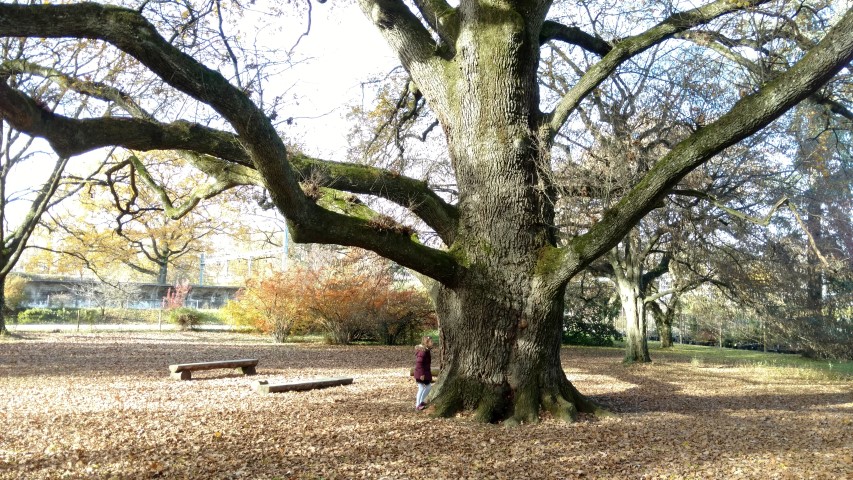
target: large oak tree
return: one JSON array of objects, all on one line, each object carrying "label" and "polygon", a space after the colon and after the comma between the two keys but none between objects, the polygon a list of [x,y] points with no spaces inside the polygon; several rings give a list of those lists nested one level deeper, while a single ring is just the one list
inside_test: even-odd
[{"label": "large oak tree", "polygon": [[[460,410],[473,410],[480,420],[536,421],[542,409],[569,420],[579,412],[603,412],[598,406],[580,394],[566,378],[559,359],[564,293],[567,281],[611,248],[686,175],[722,150],[755,133],[826,83],[853,58],[853,11],[836,15],[834,25],[798,62],[672,147],[588,229],[559,237],[554,217],[559,193],[552,170],[551,148],[558,133],[585,99],[635,57],[692,29],[769,4],[769,0],[717,0],[686,11],[667,11],[642,32],[610,40],[549,19],[552,2],[541,0],[462,0],[456,7],[439,0],[415,0],[413,8],[400,0],[358,0],[368,20],[376,26],[411,77],[414,91],[423,96],[443,129],[458,191],[458,201],[450,205],[424,182],[380,169],[290,155],[266,112],[251,101],[250,92],[190,56],[161,35],[144,11],[89,3],[54,6],[0,4],[0,36],[13,37],[97,39],[131,56],[170,86],[213,109],[234,132],[185,121],[162,122],[142,115],[104,117],[76,120],[46,110],[7,83],[0,82],[0,115],[21,131],[47,139],[59,155],[68,157],[108,145],[140,150],[175,149],[195,153],[194,164],[217,180],[198,194],[202,198],[244,182],[265,186],[273,203],[286,216],[294,241],[341,244],[369,249],[431,279],[444,340],[444,368],[431,397],[437,415],[451,415]],[[541,48],[549,41],[567,42],[594,59],[560,100],[543,111],[538,79]],[[421,244],[408,229],[383,216],[374,215],[340,191],[379,197],[408,209],[436,233],[446,248]],[[179,216],[180,205],[166,209]]]}]

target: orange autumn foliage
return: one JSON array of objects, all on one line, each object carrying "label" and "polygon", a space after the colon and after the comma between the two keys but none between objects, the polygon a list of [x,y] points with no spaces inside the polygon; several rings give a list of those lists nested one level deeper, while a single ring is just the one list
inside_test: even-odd
[{"label": "orange autumn foliage", "polygon": [[312,269],[301,267],[249,281],[237,301],[226,306],[226,312],[238,324],[251,326],[261,331],[272,334],[277,341],[283,341],[296,329],[322,332],[331,344],[347,344],[360,340],[376,341],[387,344],[411,343],[423,330],[435,327],[436,320],[431,304],[423,293],[412,288],[395,285],[392,274],[387,268],[365,267],[359,262],[344,262]]},{"label": "orange autumn foliage", "polygon": [[307,324],[309,316],[305,310],[301,290],[303,281],[301,269],[292,269],[286,272],[278,272],[262,278],[249,279],[235,301],[228,302],[224,308],[225,314],[237,325],[248,326],[272,335],[277,342],[283,342],[298,328]]}]

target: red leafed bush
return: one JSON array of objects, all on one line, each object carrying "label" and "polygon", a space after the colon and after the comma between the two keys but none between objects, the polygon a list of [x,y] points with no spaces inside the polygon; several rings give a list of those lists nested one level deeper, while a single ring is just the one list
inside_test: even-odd
[{"label": "red leafed bush", "polygon": [[238,299],[226,306],[226,312],[236,324],[248,325],[273,335],[277,341],[283,341],[296,329],[322,332],[331,344],[348,344],[358,340],[376,341],[387,344],[411,344],[424,329],[435,328],[436,320],[431,304],[422,292],[394,281],[394,277],[387,265],[373,262],[367,268],[362,258],[329,264],[314,268],[295,268],[248,282]]}]

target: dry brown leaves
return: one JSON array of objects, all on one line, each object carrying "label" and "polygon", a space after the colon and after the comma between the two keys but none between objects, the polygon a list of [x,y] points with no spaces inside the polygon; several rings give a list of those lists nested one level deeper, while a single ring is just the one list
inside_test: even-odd
[{"label": "dry brown leaves", "polygon": [[[412,357],[410,348],[273,345],[263,338],[246,335],[195,332],[160,334],[27,334],[21,339],[0,342],[0,479],[102,478],[448,478],[628,478],[687,479],[728,478],[832,479],[853,478],[853,385],[848,381],[830,381],[790,371],[699,365],[666,356],[650,366],[621,366],[619,351],[592,349],[564,350],[564,367],[578,388],[619,412],[618,418],[565,424],[545,418],[541,424],[510,429],[497,425],[476,424],[464,418],[435,420],[413,409],[415,387],[408,374]],[[168,379],[167,364],[244,357],[259,357],[258,377],[235,376],[221,370],[193,374],[197,380],[180,382]],[[317,376],[355,376],[354,385],[307,392],[259,396],[250,387],[256,379],[284,380]]]}]

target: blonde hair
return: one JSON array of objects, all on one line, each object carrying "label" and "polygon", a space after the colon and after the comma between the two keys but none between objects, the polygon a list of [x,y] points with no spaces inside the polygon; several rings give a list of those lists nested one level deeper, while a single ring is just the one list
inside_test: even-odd
[{"label": "blonde hair", "polygon": [[426,335],[422,336],[420,347],[421,346],[425,347],[423,348],[428,348],[427,345],[428,343],[432,341],[432,339],[430,336]]}]

